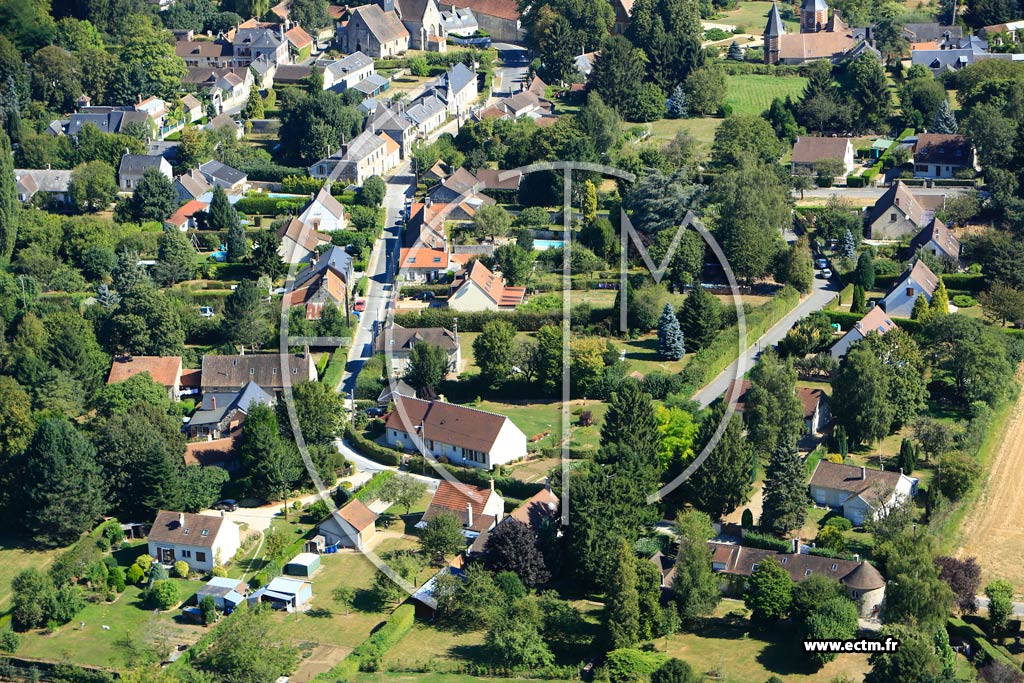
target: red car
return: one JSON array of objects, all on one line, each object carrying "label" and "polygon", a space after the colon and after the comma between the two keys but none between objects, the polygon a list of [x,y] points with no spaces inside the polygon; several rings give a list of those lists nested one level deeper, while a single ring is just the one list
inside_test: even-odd
[{"label": "red car", "polygon": [[365,299],[357,299],[354,305],[354,311],[361,312],[365,311],[366,307],[366,303]]}]

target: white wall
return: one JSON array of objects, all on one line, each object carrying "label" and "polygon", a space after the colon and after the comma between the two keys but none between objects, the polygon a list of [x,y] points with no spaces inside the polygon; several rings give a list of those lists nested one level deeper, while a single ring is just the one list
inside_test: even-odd
[{"label": "white wall", "polygon": [[465,285],[460,287],[451,297],[448,302],[448,307],[455,310],[462,311],[481,311],[486,310],[495,311],[499,310],[497,304],[486,295],[476,284],[471,281],[467,281]]}]

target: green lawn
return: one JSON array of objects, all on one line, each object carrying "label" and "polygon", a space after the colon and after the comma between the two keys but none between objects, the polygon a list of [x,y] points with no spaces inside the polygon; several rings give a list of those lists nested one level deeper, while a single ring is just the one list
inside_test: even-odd
[{"label": "green lawn", "polygon": [[[508,416],[526,435],[532,449],[556,447],[561,437],[561,401],[540,401],[528,403],[504,403],[493,401],[482,401],[474,407]],[[572,400],[571,407],[572,432],[570,445],[583,449],[596,449],[599,439],[599,427],[608,405],[598,401]],[[593,411],[595,424],[589,427],[581,427],[576,424],[579,416],[585,410]]]},{"label": "green lawn", "polygon": [[[758,0],[740,2],[737,8],[723,13],[711,21],[714,23],[731,24],[744,29],[743,35],[761,36],[766,25],[768,13],[771,7],[771,2]],[[799,32],[799,21],[790,20],[784,22],[788,31]]]},{"label": "green lawn", "polygon": [[[129,667],[149,655],[149,648],[161,641],[174,646],[194,643],[204,631],[202,627],[181,623],[177,609],[155,614],[144,606],[141,597],[142,587],[130,585],[115,603],[90,604],[69,623],[48,634],[40,630],[23,634],[18,654],[30,657],[71,661],[79,664],[120,668]],[[190,600],[203,582],[174,579],[179,585],[182,602]]]},{"label": "green lawn", "polygon": [[693,354],[687,354],[681,360],[671,361],[663,359],[657,354],[657,334],[649,334],[637,339],[612,339],[612,343],[618,348],[626,351],[626,358],[630,371],[637,371],[645,375],[657,371],[673,374],[680,372],[690,360]]},{"label": "green lawn", "polygon": [[[723,120],[718,118],[694,118],[692,119],[663,119],[642,125],[649,130],[651,136],[658,139],[667,140],[674,138],[677,133],[683,132],[696,140],[699,152],[708,152],[713,142],[715,132]],[[624,128],[632,128],[637,124],[624,124]]]},{"label": "green lawn", "polygon": [[0,538],[0,614],[5,610],[12,594],[11,583],[15,576],[25,569],[34,568],[45,571],[63,550],[39,550],[22,547],[18,539],[4,536]]},{"label": "green lawn", "polygon": [[791,97],[797,100],[806,87],[807,79],[800,76],[738,75],[726,77],[726,101],[736,114],[759,114],[768,109],[773,99]]}]

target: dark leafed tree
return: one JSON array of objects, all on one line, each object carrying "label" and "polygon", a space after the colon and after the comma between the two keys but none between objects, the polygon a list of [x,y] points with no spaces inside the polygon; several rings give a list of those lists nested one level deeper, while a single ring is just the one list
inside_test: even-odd
[{"label": "dark leafed tree", "polygon": [[418,395],[424,396],[431,395],[445,378],[449,372],[447,355],[442,347],[424,342],[418,342],[413,347],[410,353],[410,360],[405,373],[404,380],[417,390]]},{"label": "dark leafed tree", "polygon": [[658,354],[663,358],[671,360],[679,360],[685,353],[685,341],[675,311],[670,303],[666,303],[657,325],[658,347]]},{"label": "dark leafed tree", "polygon": [[213,230],[224,231],[228,230],[234,225],[240,222],[237,212],[230,203],[223,188],[219,186],[215,186],[207,218],[208,227]]},{"label": "dark leafed tree", "polygon": [[525,585],[531,587],[546,583],[550,576],[543,555],[538,548],[537,535],[528,525],[515,519],[508,519],[494,529],[488,537],[485,549],[485,566],[492,571],[513,571]]},{"label": "dark leafed tree", "polygon": [[165,227],[164,232],[160,237],[158,243],[158,261],[154,270],[154,279],[164,285],[172,285],[185,280],[191,279],[195,265],[195,250],[187,237],[175,227]]},{"label": "dark leafed tree", "polygon": [[974,557],[963,559],[947,556],[939,556],[935,561],[939,568],[939,578],[949,586],[954,594],[956,609],[962,614],[973,614],[977,612],[977,602],[976,597],[979,593],[981,582],[981,569]]},{"label": "dark leafed tree", "polygon": [[651,674],[651,683],[699,683],[703,678],[703,674],[695,674],[689,663],[677,658],[671,658],[663,664]]},{"label": "dark leafed tree", "polygon": [[480,335],[473,342],[474,355],[482,377],[489,386],[497,384],[508,378],[511,372],[513,351],[514,347],[516,330],[509,322],[502,320],[492,320],[485,324]]},{"label": "dark leafed tree", "polygon": [[432,517],[427,526],[420,536],[420,545],[424,552],[437,564],[441,564],[445,557],[458,553],[465,548],[466,543],[461,521],[452,513],[444,512]]},{"label": "dark leafed tree", "polygon": [[[343,433],[346,412],[343,397],[323,382],[303,381],[293,385],[293,403],[302,434],[307,445],[329,445]],[[278,420],[286,437],[292,433],[287,407],[283,401],[277,404]]]},{"label": "dark leafed tree", "polygon": [[6,133],[0,130],[0,264],[6,264],[9,260],[14,249],[17,236],[18,204],[17,199],[16,181],[10,141]]},{"label": "dark leafed tree", "polygon": [[254,242],[254,247],[250,254],[249,261],[257,275],[266,275],[273,279],[283,275],[287,269],[284,264],[279,253],[281,239],[274,230],[269,229],[259,233]]},{"label": "dark leafed tree", "polygon": [[[801,625],[801,633],[806,640],[848,640],[853,638],[858,630],[858,615],[857,605],[850,599],[844,595],[830,598],[812,608]],[[819,667],[837,658],[836,653],[817,652],[810,655],[810,660]]]},{"label": "dark leafed tree", "polygon": [[614,108],[625,118],[629,118],[633,111],[638,94],[645,79],[645,66],[646,60],[642,51],[636,48],[622,36],[615,36],[606,40],[590,76],[590,88],[599,94],[604,101]]},{"label": "dark leafed tree", "polygon": [[179,199],[171,180],[155,168],[149,168],[144,171],[142,178],[137,184],[131,197],[123,201],[123,207],[119,204],[117,214],[120,219],[137,222],[145,222],[150,221],[161,222],[173,213],[179,204]]},{"label": "dark leafed tree", "polygon": [[802,402],[796,394],[796,372],[790,359],[781,359],[772,349],[764,352],[750,374],[751,385],[746,395],[745,405],[750,441],[759,457],[765,458],[775,453],[781,445],[788,444],[800,436],[804,429],[803,409]]},{"label": "dark leafed tree", "polygon": [[251,280],[242,280],[231,294],[226,298],[222,325],[224,332],[228,339],[244,348],[258,349],[267,338],[269,328],[268,319],[256,283]]},{"label": "dark leafed tree", "polygon": [[50,314],[43,322],[48,334],[48,341],[42,357],[49,363],[58,369],[69,373],[90,395],[103,385],[111,360],[102,350],[97,340],[93,326],[80,315],[72,312],[63,312]]},{"label": "dark leafed tree", "polygon": [[41,423],[25,453],[25,472],[23,482],[24,524],[36,542],[48,546],[66,545],[78,539],[106,510],[105,486],[96,457],[95,448],[71,423],[61,419],[47,419]]},{"label": "dark leafed tree", "polygon": [[873,654],[869,660],[872,668],[865,676],[864,683],[892,683],[896,681],[929,681],[947,680],[939,677],[943,667],[941,661],[935,652],[930,638],[923,635],[924,631],[910,627],[897,625],[884,627],[880,635],[893,637],[900,642],[900,647],[893,652]]},{"label": "dark leafed tree", "polygon": [[733,40],[728,49],[726,59],[733,61],[743,61],[743,53],[740,47],[737,42]]},{"label": "dark leafed tree", "polygon": [[872,351],[886,369],[888,377],[888,400],[893,409],[891,430],[894,430],[911,423],[920,411],[925,408],[928,395],[925,379],[925,361],[917,342],[903,329],[897,328],[884,335],[869,335],[863,344]]},{"label": "dark leafed tree", "polygon": [[679,316],[682,330],[688,351],[697,351],[711,343],[721,327],[722,308],[717,298],[702,287],[695,286],[680,307]]},{"label": "dark leafed tree", "polygon": [[797,451],[795,441],[779,443],[767,467],[762,512],[759,525],[775,533],[782,534],[801,527],[805,519],[809,502],[805,480],[806,468]]},{"label": "dark leafed tree", "polygon": [[299,660],[297,649],[273,637],[272,632],[273,626],[267,605],[261,604],[254,607],[243,606],[230,618],[222,619],[214,632],[212,643],[197,663],[200,669],[212,673],[219,679],[229,683],[270,683],[294,670]]},{"label": "dark leafed tree", "polygon": [[615,444],[630,452],[645,458],[656,458],[660,437],[652,397],[641,390],[639,383],[633,380],[624,380],[613,395],[601,429],[601,446]]},{"label": "dark leafed tree", "polygon": [[851,442],[857,444],[874,442],[888,434],[893,420],[894,409],[889,400],[889,378],[887,370],[871,350],[861,343],[853,346],[840,363],[839,369],[832,381],[832,412],[838,424],[843,427]]},{"label": "dark leafed tree", "polygon": [[[752,279],[762,277],[768,273],[777,255],[784,247],[781,230],[790,222],[789,188],[772,168],[749,164],[736,171],[723,173],[712,184],[711,199],[720,208],[713,230],[737,277],[741,279]],[[762,118],[755,117],[761,124],[768,125]]]},{"label": "dark leafed tree", "polygon": [[[742,420],[739,415],[733,415],[719,441],[705,461],[684,484],[684,497],[696,507],[716,520],[749,500],[756,461],[751,445],[744,435]],[[696,442],[703,448],[710,440],[724,415],[725,407],[724,403],[711,411],[701,425]]]},{"label": "dark leafed tree", "polygon": [[640,611],[636,564],[637,560],[628,542],[621,540],[613,555],[609,578],[606,588],[606,607],[611,644],[613,649],[633,647],[640,639]]},{"label": "dark leafed tree", "polygon": [[875,270],[872,255],[870,250],[866,249],[859,255],[853,277],[855,284],[860,285],[865,291],[873,289],[875,279]]},{"label": "dark leafed tree", "polygon": [[248,490],[268,500],[286,496],[289,489],[303,474],[302,463],[295,449],[283,441],[279,432],[278,422],[273,408],[262,404],[252,405],[241,430],[238,449],[240,465]]}]

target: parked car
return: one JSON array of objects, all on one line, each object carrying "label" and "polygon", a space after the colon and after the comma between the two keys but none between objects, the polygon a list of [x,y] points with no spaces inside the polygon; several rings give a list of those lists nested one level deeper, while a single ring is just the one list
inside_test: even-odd
[{"label": "parked car", "polygon": [[417,295],[417,299],[424,301],[429,301],[434,299],[435,297],[434,293],[429,291],[424,291]]},{"label": "parked car", "polygon": [[818,269],[824,269],[828,267],[828,263],[827,259],[820,258],[816,260],[815,264]]},{"label": "parked car", "polygon": [[199,310],[201,317],[207,318],[211,318],[215,316],[215,313],[213,308],[209,306],[201,306]]},{"label": "parked car", "polygon": [[365,412],[368,416],[373,417],[379,417],[385,415],[385,409],[381,407],[371,407],[365,410]]},{"label": "parked car", "polygon": [[238,507],[237,501],[233,499],[226,499],[217,503],[214,507],[215,510],[231,512],[237,511]]},{"label": "parked car", "polygon": [[830,279],[832,276],[832,272],[829,268],[824,268],[821,272],[822,277],[825,279]]},{"label": "parked car", "polygon": [[366,307],[366,299],[357,299],[354,304],[353,310],[356,312],[361,312],[365,311]]}]

